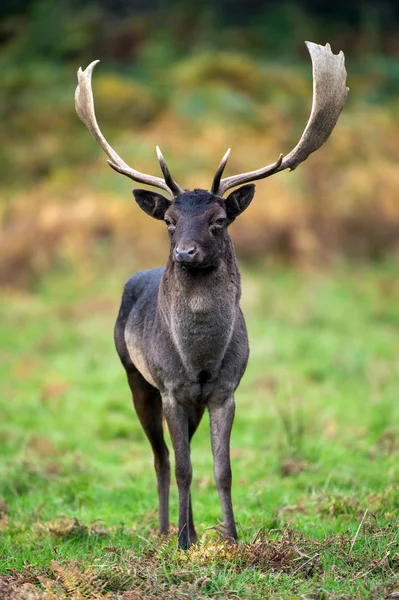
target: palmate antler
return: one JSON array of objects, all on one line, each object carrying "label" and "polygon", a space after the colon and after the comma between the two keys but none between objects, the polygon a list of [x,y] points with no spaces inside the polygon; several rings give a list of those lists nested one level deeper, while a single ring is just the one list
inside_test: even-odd
[{"label": "palmate antler", "polygon": [[[313,68],[313,102],[310,118],[297,146],[284,158],[282,153],[276,162],[257,170],[221,179],[230,153],[230,148],[225,154],[216,171],[210,191],[221,198],[227,190],[241,184],[265,178],[285,169],[293,170],[328,139],[335,125],[345,103],[349,89],[346,85],[346,72],[343,52],[334,55],[329,44],[322,46],[309,42],[305,42],[311,56]],[[96,119],[91,81],[94,68],[99,61],[94,61],[84,71],[78,70],[78,85],[75,96],[75,106],[79,117],[111,160],[107,161],[114,170],[136,181],[163,189],[171,194],[172,198],[179,196],[184,190],[173,180],[159,147],[157,147],[157,153],[164,179],[139,172],[127,165],[112,148],[101,133]]]},{"label": "palmate antler", "polygon": [[275,163],[257,170],[221,179],[230,151],[225,154],[216,172],[211,188],[211,192],[221,197],[229,189],[244,183],[265,178],[285,169],[293,170],[328,139],[338,119],[346,100],[349,89],[346,85],[346,71],[344,63],[344,55],[342,51],[337,55],[333,55],[329,44],[322,46],[309,42],[305,42],[311,56],[313,68],[313,103],[310,118],[299,142],[295,148],[285,157],[281,154]]},{"label": "palmate antler", "polygon": [[160,188],[168,192],[174,197],[184,192],[172,178],[162,154],[157,146],[157,154],[164,177],[164,179],[139,172],[127,165],[107,142],[98,125],[95,114],[94,103],[91,80],[93,71],[99,61],[95,60],[84,71],[80,68],[78,71],[78,85],[75,94],[75,105],[76,111],[79,117],[102,148],[109,158],[108,163],[114,170],[138,182]]}]

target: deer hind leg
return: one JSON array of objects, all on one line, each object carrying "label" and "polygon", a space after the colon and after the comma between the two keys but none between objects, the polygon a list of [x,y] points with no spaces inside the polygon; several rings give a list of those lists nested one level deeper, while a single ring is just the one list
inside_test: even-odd
[{"label": "deer hind leg", "polygon": [[169,499],[170,473],[169,452],[164,440],[162,420],[162,404],[160,392],[148,383],[135,368],[131,367],[128,371],[128,381],[132,392],[134,405],[141,424],[151,445],[154,456],[154,464],[157,478],[159,502],[159,529],[161,534],[167,533],[169,529]]},{"label": "deer hind leg", "polygon": [[230,460],[230,438],[232,426],[234,418],[235,408],[234,398],[232,397],[220,405],[209,406],[211,437],[211,442],[214,461],[214,476],[220,499],[224,523],[225,538],[231,541],[236,541],[238,538],[234,517],[232,504],[231,493],[232,478]]}]

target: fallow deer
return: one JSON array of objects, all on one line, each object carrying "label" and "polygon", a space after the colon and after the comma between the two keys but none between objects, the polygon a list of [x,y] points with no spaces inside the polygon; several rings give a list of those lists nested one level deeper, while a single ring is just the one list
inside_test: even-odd
[{"label": "fallow deer", "polygon": [[[192,472],[190,456],[190,443],[206,408],[209,412],[215,480],[221,503],[226,540],[237,541],[237,533],[231,498],[230,436],[235,412],[234,393],[245,371],[249,353],[246,325],[239,305],[241,293],[240,274],[228,228],[249,205],[254,196],[255,186],[250,182],[268,177],[286,169],[293,170],[329,138],[347,98],[346,75],[343,53],[333,54],[329,45],[322,46],[306,42],[313,63],[313,103],[310,118],[297,146],[285,157],[281,154],[274,163],[254,171],[221,179],[231,150],[226,152],[217,170],[209,191],[201,189],[184,190],[174,181],[159,148],[157,152],[163,178],[147,175],[128,166],[110,146],[100,131],[95,114],[91,82],[93,70],[98,61],[92,62],[84,72],[79,68],[76,95],[76,109],[80,118],[109,157],[108,163],[116,171],[138,182],[157,188],[171,196],[143,189],[133,189],[134,198],[142,210],[155,219],[164,221],[170,238],[170,253],[165,267],[140,272],[130,278],[125,285],[120,309],[115,328],[115,343],[121,361],[126,371],[137,414],[152,447],[158,484],[160,533],[167,533],[169,526],[169,498],[170,470],[168,452],[163,433],[163,417],[165,417],[175,454],[175,470],[179,499],[178,542],[181,548],[186,549],[197,540],[193,519],[190,491]],[[244,184],[223,199],[228,189]]]}]

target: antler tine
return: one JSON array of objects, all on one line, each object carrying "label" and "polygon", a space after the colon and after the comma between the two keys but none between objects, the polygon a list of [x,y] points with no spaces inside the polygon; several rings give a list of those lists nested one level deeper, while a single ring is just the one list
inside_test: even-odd
[{"label": "antler tine", "polygon": [[283,158],[282,154],[275,163],[258,170],[222,179],[216,195],[222,196],[227,190],[240,184],[265,178],[288,168],[292,171],[313,152],[319,148],[330,136],[345,103],[349,89],[346,85],[346,71],[344,63],[345,58],[342,50],[338,55],[334,55],[331,51],[330,43],[323,46],[310,42],[305,42],[311,57],[313,69],[313,100],[310,118],[300,140],[294,149]]},{"label": "antler tine", "polygon": [[95,60],[83,71],[80,67],[78,71],[78,85],[75,94],[75,106],[78,116],[102,148],[109,158],[108,163],[114,170],[138,182],[160,188],[174,195],[172,188],[161,178],[142,173],[128,166],[113,149],[108,143],[102,133],[98,125],[95,114],[94,103],[91,80],[93,71],[99,61]]},{"label": "antler tine", "polygon": [[160,146],[156,146],[156,150],[158,159],[164,176],[164,180],[170,189],[174,197],[176,197],[183,193],[182,188],[175,182],[171,176],[169,169],[161,151],[159,147]]},{"label": "antler tine", "polygon": [[213,180],[210,192],[217,195],[219,189],[221,178],[230,155],[231,149],[229,148],[226,152],[221,161],[218,167]]}]

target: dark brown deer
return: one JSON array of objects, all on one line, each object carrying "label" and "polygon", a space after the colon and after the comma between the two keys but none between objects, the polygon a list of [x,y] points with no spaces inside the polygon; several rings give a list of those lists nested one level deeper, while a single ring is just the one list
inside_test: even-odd
[{"label": "dark brown deer", "polygon": [[[157,152],[164,178],[141,173],[129,167],[110,146],[102,134],[96,121],[91,83],[92,73],[97,61],[90,64],[85,71],[79,70],[76,97],[76,108],[78,115],[108,156],[111,168],[138,182],[159,188],[170,195],[170,199],[153,191],[134,189],[133,195],[140,208],[153,218],[164,221],[170,238],[170,253],[166,267],[139,272],[128,280],[124,288],[121,305],[115,328],[115,342],[118,353],[126,372],[137,414],[152,447],[158,484],[160,532],[167,533],[169,526],[168,506],[170,477],[168,450],[164,438],[162,421],[164,415],[169,430],[175,457],[175,469],[179,498],[179,546],[185,550],[197,539],[192,512],[190,492],[192,469],[190,458],[190,442],[207,407],[209,413],[215,480],[221,502],[226,540],[238,540],[231,499],[230,435],[235,411],[234,393],[245,371],[249,353],[246,326],[240,307],[240,274],[228,227],[249,205],[254,196],[255,186],[247,182],[265,178],[285,169],[294,169],[329,138],[343,107],[348,93],[343,53],[333,54],[328,43],[325,47],[307,42],[313,65],[313,105],[309,121],[297,146],[286,156],[280,155],[276,162],[258,170],[221,179],[230,151],[226,152],[216,172],[210,190],[182,190],[173,179],[158,147]],[[245,184],[222,199],[226,191],[241,184]]]}]

